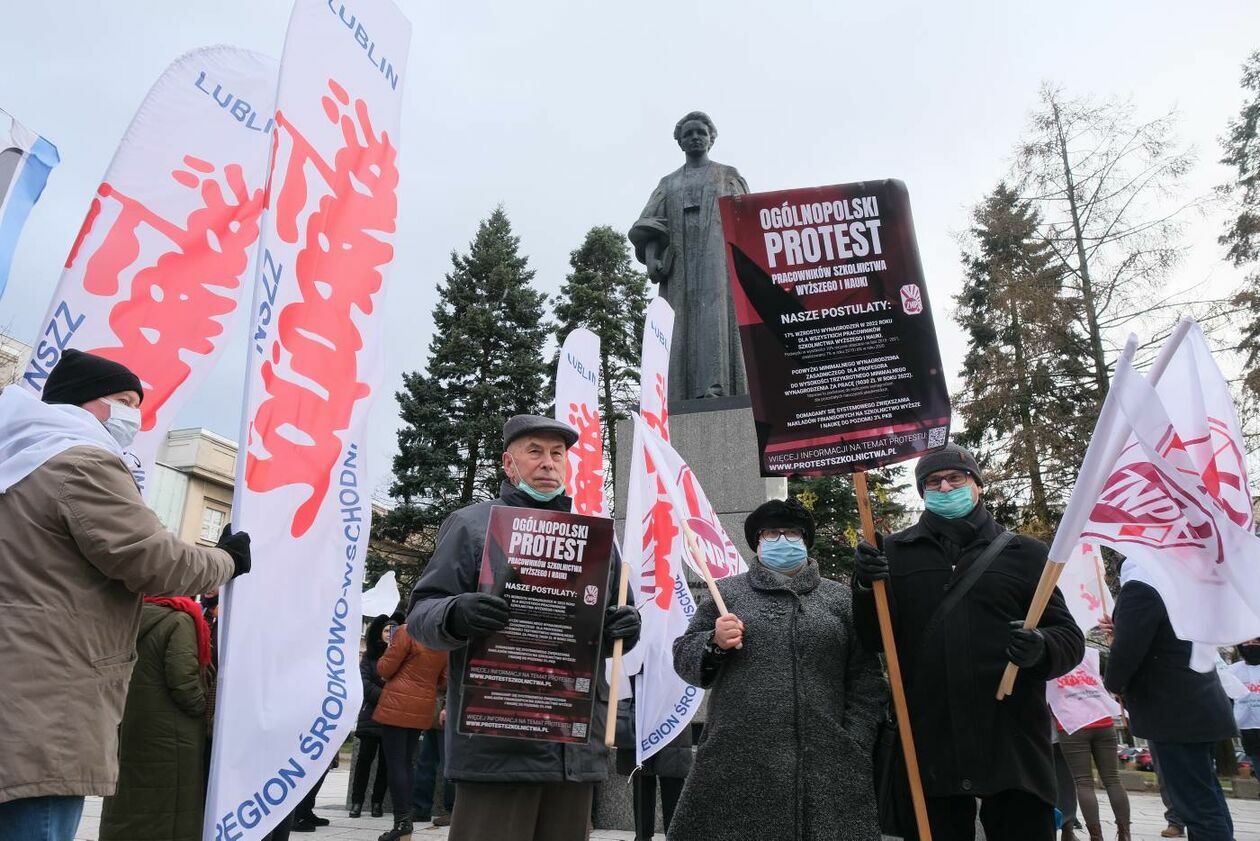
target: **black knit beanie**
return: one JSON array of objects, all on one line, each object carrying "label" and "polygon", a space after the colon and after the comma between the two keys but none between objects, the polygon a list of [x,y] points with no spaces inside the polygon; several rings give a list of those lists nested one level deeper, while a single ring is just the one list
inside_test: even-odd
[{"label": "black knit beanie", "polygon": [[135,391],[143,401],[144,394],[143,387],[138,377],[123,365],[96,355],[75,349],[67,349],[49,374],[42,395],[42,401],[51,404],[68,404],[80,406],[98,398],[126,391]]},{"label": "black knit beanie", "polygon": [[752,549],[757,550],[760,532],[769,528],[793,528],[803,531],[805,546],[812,547],[815,536],[815,521],[810,511],[794,498],[783,500],[774,499],[765,502],[748,515],[744,525],[746,540]]},{"label": "black knit beanie", "polygon": [[924,493],[924,483],[927,477],[934,472],[951,469],[961,470],[970,474],[978,484],[983,484],[981,473],[975,458],[969,451],[953,443],[949,443],[942,449],[921,458],[915,468],[915,482],[921,497]]}]

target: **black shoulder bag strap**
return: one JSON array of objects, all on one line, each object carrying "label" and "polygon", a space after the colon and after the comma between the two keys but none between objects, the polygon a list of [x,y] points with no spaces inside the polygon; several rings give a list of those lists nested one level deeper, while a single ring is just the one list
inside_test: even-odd
[{"label": "black shoulder bag strap", "polygon": [[950,586],[946,595],[932,615],[924,632],[923,640],[930,639],[939,629],[945,618],[961,601],[1014,536],[1011,531],[1002,531],[959,579]]}]

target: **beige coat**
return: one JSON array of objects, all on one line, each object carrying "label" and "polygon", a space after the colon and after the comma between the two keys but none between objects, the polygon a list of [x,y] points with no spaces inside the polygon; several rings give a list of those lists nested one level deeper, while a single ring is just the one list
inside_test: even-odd
[{"label": "beige coat", "polygon": [[0,802],[47,795],[113,795],[118,777],[118,732],[133,663],[143,595],[190,595],[211,591],[231,577],[234,563],[225,551],[186,544],[165,529],[142,500],[132,476],[118,457],[98,447],[78,446],[58,454],[0,496]]}]

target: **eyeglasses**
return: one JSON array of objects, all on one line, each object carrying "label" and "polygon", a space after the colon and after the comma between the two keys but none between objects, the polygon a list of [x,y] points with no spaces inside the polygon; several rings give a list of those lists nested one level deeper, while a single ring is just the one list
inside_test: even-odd
[{"label": "eyeglasses", "polygon": [[785,537],[791,539],[803,539],[804,533],[801,529],[791,528],[770,528],[759,531],[759,539],[777,540],[781,537]]},{"label": "eyeglasses", "polygon": [[946,483],[952,488],[959,488],[965,486],[971,478],[969,474],[959,471],[952,471],[940,473],[932,474],[925,481],[925,487],[930,488],[938,488],[942,482]]}]

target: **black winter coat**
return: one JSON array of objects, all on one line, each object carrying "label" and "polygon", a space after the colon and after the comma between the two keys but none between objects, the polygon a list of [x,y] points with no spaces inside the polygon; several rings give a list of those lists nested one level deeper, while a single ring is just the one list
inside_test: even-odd
[{"label": "black winter coat", "polygon": [[[411,636],[432,649],[450,652],[446,705],[449,725],[445,728],[446,778],[459,782],[527,782],[531,783],[600,782],[608,778],[608,750],[603,746],[608,693],[603,667],[597,669],[598,683],[588,743],[561,743],[459,734],[450,719],[461,709],[462,682],[467,659],[467,641],[450,634],[446,621],[451,602],[459,594],[476,591],[487,528],[492,508],[499,505],[569,512],[572,498],[562,494],[547,503],[538,502],[504,481],[499,498],[461,508],[446,518],[438,531],[434,553],[413,590],[406,626]],[[609,582],[616,582],[619,567],[615,552]]]},{"label": "black winter coat", "polygon": [[[1025,618],[1047,557],[1048,547],[1035,539],[1015,535],[930,639],[924,636],[933,613],[950,588],[1002,530],[983,506],[978,506],[964,519],[950,521],[926,511],[917,524],[882,540],[891,575],[889,591],[893,625],[924,789],[928,797],[963,795],[986,796],[1013,789],[1030,792],[1050,804],[1055,802],[1056,785],[1050,738],[1051,724],[1045,696],[1045,682],[1070,672],[1083,658],[1084,639],[1057,588],[1039,625],[1046,642],[1046,657],[1037,667],[1020,670],[1013,694],[999,703],[995,695],[1008,661],[1005,652],[1010,639],[1009,621]],[[871,648],[882,650],[873,592],[854,583],[855,620],[860,638]]]},{"label": "black winter coat", "polygon": [[1200,673],[1190,667],[1191,643],[1177,638],[1169,621],[1165,606],[1157,591],[1145,583],[1133,581],[1123,585],[1113,611],[1115,635],[1104,676],[1104,685],[1110,691],[1124,696],[1134,735],[1156,742],[1211,742],[1232,738],[1237,731],[1231,704],[1215,671]]},{"label": "black winter coat", "polygon": [[359,669],[363,688],[363,699],[356,726],[356,733],[379,736],[381,732],[381,725],[373,720],[373,714],[380,698],[385,681],[377,673],[377,663],[386,648],[380,639],[387,617],[379,616],[368,627],[366,648],[360,659]]}]

